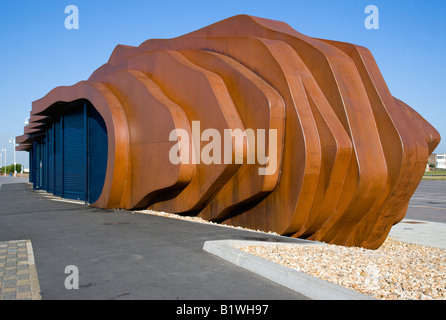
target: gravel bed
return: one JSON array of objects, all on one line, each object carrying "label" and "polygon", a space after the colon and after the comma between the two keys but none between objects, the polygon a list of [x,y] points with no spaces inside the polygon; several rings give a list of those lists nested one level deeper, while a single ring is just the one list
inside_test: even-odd
[{"label": "gravel bed", "polygon": [[150,210],[139,210],[135,212],[139,212],[144,214],[148,214],[166,217],[176,219],[183,220],[200,223],[210,224],[225,227],[244,230],[259,232],[267,234],[276,235],[280,235],[274,232],[266,232],[259,230],[254,230],[236,226],[226,225],[221,224],[205,220],[199,217],[193,216],[182,216],[180,215],[163,212]]},{"label": "gravel bed", "polygon": [[238,249],[316,277],[382,300],[446,300],[446,250],[401,242],[389,237],[378,250],[370,250],[354,247],[346,247],[334,245],[320,246],[297,246],[293,248],[278,245],[269,247],[250,246]]},{"label": "gravel bed", "polygon": [[[317,246],[283,246],[279,244],[275,246],[253,246],[237,248],[240,250],[299,271],[348,288],[381,300],[446,300],[446,250],[402,242],[389,237],[378,250],[370,250],[362,248],[333,245]],[[202,223],[215,224],[197,217],[187,217],[168,213],[149,210],[143,210],[137,212]],[[248,230],[240,227],[226,226],[233,228]]]}]

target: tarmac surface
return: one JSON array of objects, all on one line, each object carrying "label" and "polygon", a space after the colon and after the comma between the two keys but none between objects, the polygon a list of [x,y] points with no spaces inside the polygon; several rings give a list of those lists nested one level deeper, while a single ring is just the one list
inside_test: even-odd
[{"label": "tarmac surface", "polygon": [[[296,239],[289,239],[253,232],[131,212],[120,210],[100,210],[80,204],[52,200],[44,193],[32,190],[32,185],[15,183],[0,185],[0,243],[15,240],[31,240],[40,287],[41,298],[51,300],[107,300],[111,299],[184,300],[303,300],[305,296],[234,265],[203,250],[204,241],[228,239],[303,242]],[[66,278],[73,276],[74,272],[65,273],[67,266],[74,266],[78,269],[79,289],[66,289]]]},{"label": "tarmac surface", "polygon": [[409,219],[435,222],[442,223],[446,223],[446,180],[422,180],[417,190],[411,199],[405,219]]},{"label": "tarmac surface", "polygon": [[[148,300],[306,300],[310,298],[297,290],[292,290],[215,255],[203,249],[203,244],[221,240],[282,242],[306,244],[308,241],[213,225],[192,222],[120,210],[102,210],[89,207],[79,202],[61,201],[44,192],[33,190],[27,179],[0,177],[0,299],[89,300],[111,300],[115,299]],[[446,248],[446,181],[422,181],[410,204],[406,219],[392,229],[390,236],[406,241]],[[78,289],[73,288],[78,278]]]}]

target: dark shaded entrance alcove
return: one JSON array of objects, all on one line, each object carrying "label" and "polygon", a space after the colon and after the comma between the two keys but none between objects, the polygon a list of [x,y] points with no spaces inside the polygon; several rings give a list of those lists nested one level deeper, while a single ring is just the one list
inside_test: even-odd
[{"label": "dark shaded entrance alcove", "polygon": [[101,194],[104,183],[107,165],[108,147],[108,141],[106,125],[102,117],[90,102],[86,100],[79,100],[69,103],[59,104],[48,111],[47,118],[40,133],[34,137],[33,146],[30,154],[31,172],[30,179],[35,189],[42,189],[62,198],[81,200],[91,203],[96,202]]}]

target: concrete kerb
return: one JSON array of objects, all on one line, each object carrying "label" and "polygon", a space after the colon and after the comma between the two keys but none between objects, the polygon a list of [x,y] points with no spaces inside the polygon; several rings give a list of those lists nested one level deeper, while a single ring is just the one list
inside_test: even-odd
[{"label": "concrete kerb", "polygon": [[[242,252],[236,248],[247,246],[276,246],[280,243],[275,242],[252,241],[232,240],[218,240],[216,241],[206,241],[203,246],[203,250],[221,258],[242,268],[246,269],[303,295],[314,300],[376,300],[375,298],[326,281],[284,266],[266,260],[248,253]],[[279,245],[292,246],[324,246],[325,244],[315,242],[313,243],[294,244],[290,243],[281,243]]]},{"label": "concrete kerb", "polygon": [[41,300],[40,287],[34,257],[34,252],[32,246],[32,244],[30,240],[26,240],[26,244],[28,256],[29,273],[29,277],[31,289],[31,292],[32,300]]}]

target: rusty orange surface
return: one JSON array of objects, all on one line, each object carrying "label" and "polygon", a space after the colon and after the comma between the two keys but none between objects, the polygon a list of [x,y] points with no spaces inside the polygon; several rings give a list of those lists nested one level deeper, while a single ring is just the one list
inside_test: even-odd
[{"label": "rusty orange surface", "polygon": [[[63,102],[88,99],[102,116],[106,124],[108,136],[108,161],[104,188],[98,201],[92,205],[99,208],[151,209],[173,213],[197,215],[208,220],[336,244],[376,249],[384,242],[392,226],[404,218],[410,199],[422,178],[428,158],[440,141],[439,133],[414,110],[391,94],[370,51],[354,44],[312,38],[299,33],[283,22],[243,15],[233,17],[180,37],[166,40],[149,40],[136,47],[117,45],[107,63],[96,70],[87,81],[82,81],[73,86],[55,88],[44,97],[33,103],[29,127],[23,136],[17,138],[18,150],[30,150],[30,136],[44,126],[45,112],[51,107],[63,108]],[[275,149],[265,146],[267,154],[277,156],[277,169],[268,175],[259,175],[260,163],[248,163],[246,150],[253,146],[246,139],[241,146],[233,146],[232,157],[242,156],[242,163],[193,163],[192,156],[198,156],[207,143],[193,141],[193,122],[200,122],[200,130],[215,129],[223,136],[224,130],[274,130]],[[182,162],[175,165],[169,158],[169,151],[177,142],[168,138],[174,129],[183,129],[189,137],[178,142]]]}]

